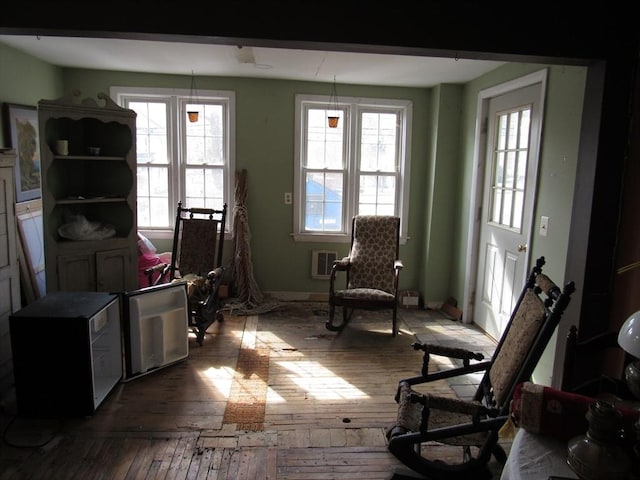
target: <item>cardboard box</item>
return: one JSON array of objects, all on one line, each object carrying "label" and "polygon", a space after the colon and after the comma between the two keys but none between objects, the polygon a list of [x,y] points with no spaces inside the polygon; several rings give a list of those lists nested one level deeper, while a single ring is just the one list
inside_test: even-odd
[{"label": "cardboard box", "polygon": [[404,308],[412,309],[416,309],[420,307],[420,295],[418,291],[409,290],[400,292],[400,305]]}]

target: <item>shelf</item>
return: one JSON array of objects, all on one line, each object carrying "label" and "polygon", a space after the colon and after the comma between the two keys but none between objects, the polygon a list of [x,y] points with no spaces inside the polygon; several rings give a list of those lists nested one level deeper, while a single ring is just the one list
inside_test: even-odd
[{"label": "shelf", "polygon": [[53,155],[52,159],[59,160],[76,160],[99,161],[126,161],[126,158],[121,156],[104,156],[82,155]]},{"label": "shelf", "polygon": [[72,198],[58,199],[57,202],[58,205],[78,205],[82,204],[103,203],[110,203],[125,202],[127,201],[126,197],[89,197],[85,198]]}]

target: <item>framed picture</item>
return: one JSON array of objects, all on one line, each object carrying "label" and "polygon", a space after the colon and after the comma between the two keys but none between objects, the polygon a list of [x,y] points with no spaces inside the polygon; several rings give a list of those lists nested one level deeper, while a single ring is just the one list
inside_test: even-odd
[{"label": "framed picture", "polygon": [[16,152],[17,157],[15,169],[16,202],[20,202],[41,198],[41,170],[37,107],[4,103],[3,108],[5,131],[5,137]]}]

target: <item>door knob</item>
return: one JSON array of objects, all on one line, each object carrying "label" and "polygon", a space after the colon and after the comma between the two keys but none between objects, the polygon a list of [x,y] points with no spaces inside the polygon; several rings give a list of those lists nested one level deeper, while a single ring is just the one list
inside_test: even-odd
[{"label": "door knob", "polygon": [[517,248],[518,250],[518,252],[525,252],[527,249],[527,245],[525,244],[519,244]]}]

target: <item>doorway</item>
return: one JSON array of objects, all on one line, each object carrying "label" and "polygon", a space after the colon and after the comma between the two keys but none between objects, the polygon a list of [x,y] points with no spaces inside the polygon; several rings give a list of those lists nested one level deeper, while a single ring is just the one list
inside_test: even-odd
[{"label": "doorway", "polygon": [[466,319],[475,323],[495,340],[500,338],[508,321],[528,272],[530,261],[529,248],[532,232],[537,182],[539,149],[541,136],[546,75],[545,70],[481,92],[479,96],[478,115],[477,163],[478,167],[474,183],[477,193],[474,197],[476,201],[473,211],[477,212],[473,228],[474,235],[472,263],[474,273],[467,277],[472,284],[472,296],[468,311],[472,311],[472,317]]}]

